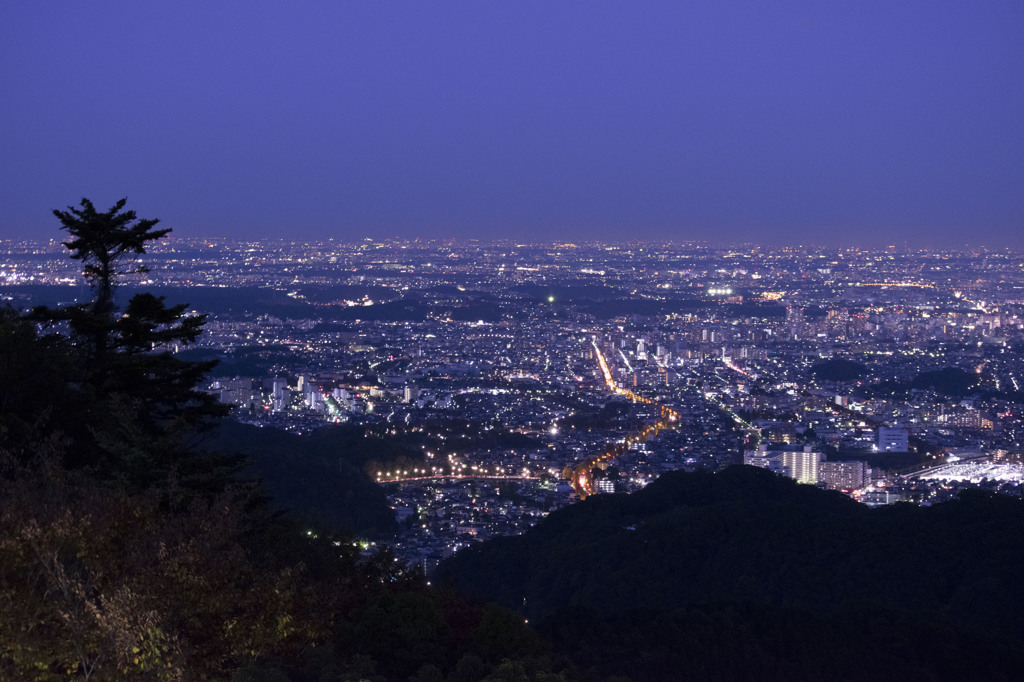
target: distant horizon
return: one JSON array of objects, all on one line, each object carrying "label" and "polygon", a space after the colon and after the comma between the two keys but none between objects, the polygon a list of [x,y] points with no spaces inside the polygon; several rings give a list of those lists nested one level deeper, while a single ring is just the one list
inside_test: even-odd
[{"label": "distant horizon", "polygon": [[[912,244],[895,244],[873,245],[782,242],[719,242],[698,239],[630,240],[530,240],[489,238],[421,237],[404,237],[400,236],[351,238],[297,238],[258,236],[244,237],[220,234],[198,235],[178,235],[173,231],[150,248],[154,251],[163,251],[173,247],[176,242],[191,245],[212,242],[238,245],[247,243],[266,244],[359,246],[367,243],[386,245],[416,245],[426,247],[465,246],[530,248],[583,248],[612,247],[616,248],[699,247],[717,250],[763,249],[773,251],[794,249],[839,251],[890,252],[897,254],[1003,252],[1024,253],[1024,246],[965,244],[961,246],[931,247]],[[59,247],[63,240],[61,234],[50,237],[0,237],[0,244],[24,244]]]},{"label": "distant horizon", "polygon": [[55,226],[50,212],[87,197],[105,208],[126,195],[129,208],[186,236],[303,240],[413,238],[538,241],[696,241],[880,248],[891,244],[930,249],[1024,248],[1024,8],[1020,0],[962,3],[785,0],[764,5],[716,0],[560,3],[371,2],[223,3],[128,4],[98,0],[86,4],[6,3],[0,6],[0,155],[0,238],[48,238]]}]

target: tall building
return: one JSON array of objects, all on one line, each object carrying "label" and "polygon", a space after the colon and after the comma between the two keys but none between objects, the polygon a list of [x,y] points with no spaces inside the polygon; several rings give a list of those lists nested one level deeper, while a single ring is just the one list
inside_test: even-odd
[{"label": "tall building", "polygon": [[801,339],[804,325],[804,312],[803,307],[791,305],[786,308],[786,323],[790,339]]},{"label": "tall building", "polygon": [[819,479],[828,489],[837,490],[856,490],[865,486],[867,482],[867,469],[864,461],[821,462],[819,470]]},{"label": "tall building", "polygon": [[881,452],[908,452],[909,432],[907,428],[896,425],[892,427],[879,427],[877,437],[877,449]]},{"label": "tall building", "polygon": [[229,379],[224,377],[213,385],[219,389],[219,398],[220,402],[237,406],[246,409],[254,408],[256,400],[252,377],[237,377]]},{"label": "tall building", "polygon": [[814,484],[819,481],[819,469],[822,457],[820,452],[814,451],[808,445],[800,451],[782,451],[782,463],[789,471],[789,476],[799,482]]},{"label": "tall building", "polygon": [[290,392],[287,386],[287,380],[282,377],[275,377],[270,380],[272,408],[274,412],[279,412],[287,408],[290,397]]},{"label": "tall building", "polygon": [[756,451],[747,451],[744,455],[744,464],[765,468],[794,479],[802,483],[816,484],[819,479],[819,469],[822,457],[821,453],[813,450],[808,446],[798,449],[769,449],[769,445],[761,444]]}]

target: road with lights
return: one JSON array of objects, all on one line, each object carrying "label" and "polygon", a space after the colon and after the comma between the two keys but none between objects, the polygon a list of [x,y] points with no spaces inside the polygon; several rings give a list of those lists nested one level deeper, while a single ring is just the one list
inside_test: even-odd
[{"label": "road with lights", "polygon": [[[626,438],[621,442],[610,446],[603,452],[580,463],[572,472],[571,481],[576,492],[582,500],[596,492],[592,473],[593,469],[602,467],[628,450],[632,444],[645,441],[665,428],[671,428],[680,420],[677,412],[665,406],[660,406],[660,417],[659,421]],[[606,384],[611,391],[632,401],[646,405],[657,406],[656,402],[617,385],[604,356],[597,343],[593,341],[593,348]]]}]

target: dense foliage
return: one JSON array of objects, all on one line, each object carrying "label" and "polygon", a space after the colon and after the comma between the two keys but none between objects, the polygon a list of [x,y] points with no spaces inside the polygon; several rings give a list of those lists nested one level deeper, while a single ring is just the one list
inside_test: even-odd
[{"label": "dense foliage", "polygon": [[830,381],[854,381],[864,376],[867,372],[867,368],[860,363],[841,358],[834,358],[813,366],[811,372],[814,376],[820,379]]},{"label": "dense foliage", "polygon": [[959,397],[967,394],[971,389],[977,385],[979,378],[978,374],[952,367],[948,367],[939,370],[924,372],[917,375],[911,384],[912,388],[931,388],[944,395]]},{"label": "dense foliage", "polygon": [[361,429],[358,439],[349,438],[347,433],[324,428],[308,435],[300,436],[279,430],[246,425],[227,420],[211,433],[205,435],[196,445],[204,451],[237,453],[244,456],[245,463],[240,476],[259,480],[270,504],[276,509],[286,510],[301,521],[319,527],[356,533],[362,537],[381,539],[392,536],[397,529],[395,517],[383,491],[360,468],[360,452],[381,446],[377,439],[363,438]]},{"label": "dense foliage", "polygon": [[[7,309],[0,324],[5,361],[0,367],[8,394],[0,420],[0,443],[11,450],[41,435],[60,433],[71,442],[61,453],[65,466],[89,470],[93,476],[116,477],[137,488],[144,488],[173,475],[192,477],[197,460],[182,448],[182,436],[227,412],[212,396],[198,390],[196,385],[213,364],[181,361],[170,352],[174,346],[196,341],[206,317],[191,313],[185,304],[166,306],[164,298],[138,292],[121,308],[115,302],[114,292],[122,282],[149,269],[136,259],[145,252],[147,243],[164,237],[170,230],[154,228],[158,221],[138,219],[133,211],[125,211],[123,198],[106,212],[99,212],[87,198],[79,206],[53,212],[70,238],[64,243],[73,259],[83,262],[83,276],[93,291],[89,303],[36,308],[26,317]],[[40,383],[23,374],[39,371],[45,379]],[[47,332],[38,339],[37,323]]]}]

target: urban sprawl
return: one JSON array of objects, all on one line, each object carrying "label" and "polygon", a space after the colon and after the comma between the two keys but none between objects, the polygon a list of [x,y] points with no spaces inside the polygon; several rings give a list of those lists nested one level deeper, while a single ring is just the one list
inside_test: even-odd
[{"label": "urban sprawl", "polygon": [[[430,567],[460,548],[496,535],[520,533],[550,511],[590,495],[637,490],[667,470],[715,470],[741,463],[764,467],[806,484],[839,490],[873,506],[901,501],[927,505],[955,496],[965,486],[1018,494],[1024,429],[1024,261],[1009,251],[928,252],[898,247],[874,250],[740,246],[722,249],[702,244],[550,244],[394,241],[296,243],[171,239],[141,258],[151,271],[134,283],[209,316],[202,337],[182,352],[222,360],[208,386],[241,422],[305,433],[335,422],[414,445],[418,456],[369,462],[363,470],[388,493],[402,530],[394,544],[398,557]],[[60,242],[34,243],[0,242],[0,302],[16,307],[88,297],[78,270]]]}]

